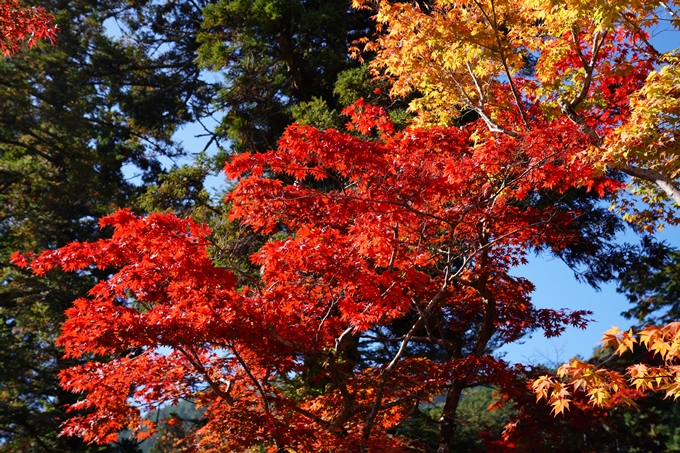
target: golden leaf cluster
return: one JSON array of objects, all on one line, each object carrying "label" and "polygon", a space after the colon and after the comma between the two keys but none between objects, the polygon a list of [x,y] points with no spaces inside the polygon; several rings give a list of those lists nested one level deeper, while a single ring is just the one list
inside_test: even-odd
[{"label": "golden leaf cluster", "polygon": [[537,397],[537,401],[544,399],[553,406],[553,412],[558,415],[568,408],[573,396],[573,392],[585,392],[589,398],[589,403],[596,406],[604,406],[610,403],[615,396],[618,401],[634,406],[633,397],[647,391],[664,392],[666,398],[671,397],[677,399],[680,395],[680,366],[677,361],[680,357],[680,322],[674,322],[662,327],[650,326],[635,334],[631,330],[624,332],[615,327],[605,332],[602,341],[604,347],[613,349],[615,354],[620,356],[633,349],[637,343],[663,360],[663,366],[655,366],[639,363],[627,367],[625,376],[619,372],[597,367],[592,364],[574,359],[558,369],[557,377],[543,376],[532,383],[531,387]]}]

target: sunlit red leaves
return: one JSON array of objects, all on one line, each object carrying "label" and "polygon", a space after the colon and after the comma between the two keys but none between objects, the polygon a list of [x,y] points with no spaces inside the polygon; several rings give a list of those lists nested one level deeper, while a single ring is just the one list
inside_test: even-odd
[{"label": "sunlit red leaves", "polygon": [[[279,150],[261,155],[249,155],[236,158],[225,168],[232,177],[243,173],[248,168],[266,168],[298,178],[298,183],[289,185],[256,176],[243,180],[229,198],[233,206],[231,216],[267,232],[280,223],[295,230],[308,223],[332,225],[336,228],[352,228],[354,236],[353,244],[363,252],[375,251],[372,257],[380,265],[387,265],[394,249],[389,242],[406,243],[425,231],[431,241],[439,231],[450,229],[458,238],[477,234],[476,222],[483,218],[491,225],[495,236],[504,237],[506,246],[531,236],[536,243],[551,242],[559,248],[559,242],[570,240],[567,229],[559,230],[548,242],[545,235],[552,230],[541,227],[548,217],[553,225],[569,223],[569,215],[535,211],[529,207],[518,207],[517,203],[536,190],[546,189],[562,191],[577,185],[585,185],[602,192],[619,187],[615,181],[594,178],[592,170],[578,160],[581,136],[570,124],[543,125],[546,131],[524,141],[506,137],[492,137],[476,147],[472,142],[472,130],[454,129],[407,130],[382,141],[362,141],[352,136],[334,131],[320,132],[304,126],[291,126],[283,137]],[[332,168],[338,190],[323,194],[305,187],[305,178],[311,175],[309,169]],[[421,255],[426,259],[426,251],[422,248]],[[409,258],[418,255],[408,251]]]},{"label": "sunlit red leaves", "polygon": [[[116,441],[121,430],[129,430],[136,433],[139,439],[154,433],[155,424],[144,418],[141,409],[147,410],[169,402],[176,401],[182,396],[190,394],[185,379],[187,373],[191,372],[191,366],[178,354],[166,356],[146,352],[136,357],[126,357],[103,363],[94,361],[84,365],[62,371],[60,377],[62,387],[75,393],[84,394],[83,399],[69,407],[69,411],[86,414],[71,417],[63,428],[63,434],[81,436],[86,442],[107,443]],[[129,405],[129,398],[134,395],[141,406]]]},{"label": "sunlit red leaves", "polygon": [[[483,277],[498,301],[497,329],[509,342],[532,328],[543,328],[551,335],[560,334],[563,323],[584,327],[586,314],[533,309],[527,297],[531,285],[505,276],[510,265],[518,263],[528,247],[562,247],[575,237],[569,223],[577,213],[540,210],[521,204],[527,196],[541,190],[565,191],[572,187],[586,186],[602,192],[620,187],[617,182],[595,177],[589,166],[579,161],[578,154],[583,137],[570,123],[542,124],[543,130],[527,140],[490,136],[472,128],[411,129],[376,138],[362,139],[333,130],[322,132],[306,126],[290,126],[277,149],[266,154],[239,156],[225,167],[231,177],[245,176],[227,198],[232,205],[231,216],[267,232],[279,227],[294,233],[284,240],[268,243],[255,257],[267,290],[253,297],[261,299],[269,322],[293,348],[309,349],[333,342],[347,325],[359,334],[403,316],[434,297],[449,271],[441,267],[442,253],[461,257],[460,281],[471,285],[448,290],[442,305],[450,316],[460,320],[463,332],[471,323],[480,322],[486,306],[471,283]],[[337,416],[342,399],[338,391],[321,397],[308,407],[331,418]],[[323,170],[335,187],[330,190],[317,190],[311,182]],[[269,172],[287,175],[295,180],[287,184],[261,177]],[[355,395],[370,391],[370,379]],[[439,374],[442,384],[455,378]],[[478,263],[487,252],[493,259]],[[445,252],[441,247],[459,244]],[[296,331],[286,330],[293,323]]]},{"label": "sunlit red leaves", "polygon": [[25,42],[31,47],[35,46],[39,40],[48,40],[54,43],[56,32],[56,28],[53,24],[54,18],[40,7],[36,6],[29,7],[23,6],[19,0],[4,0],[0,4],[0,52],[5,57],[15,53],[19,50],[21,44]]},{"label": "sunlit red leaves", "polygon": [[[427,291],[427,280],[412,267],[403,269],[399,273],[386,269],[378,274],[370,262],[371,258],[361,254],[357,245],[334,229],[328,227],[324,229],[299,229],[296,237],[267,244],[255,257],[262,266],[264,283],[272,286],[259,295],[252,294],[272,310],[265,310],[271,324],[285,326],[291,324],[299,327],[289,335],[301,344],[307,344],[329,336],[326,341],[333,341],[349,324],[362,331],[377,324],[383,324],[401,316],[411,308],[410,296],[417,296],[413,288]],[[319,323],[314,321],[322,319],[330,310],[334,313],[333,323],[321,329]],[[284,307],[279,304],[282,299],[288,301]],[[381,260],[387,266],[388,257]],[[312,344],[308,346],[318,348],[319,344]]]},{"label": "sunlit red leaves", "polygon": [[378,132],[380,139],[385,139],[394,133],[394,126],[383,108],[367,104],[362,98],[355,103],[347,108],[343,109],[342,113],[350,118],[350,122],[347,123],[346,128],[351,131],[355,130],[366,136],[370,136],[374,132]]},{"label": "sunlit red leaves", "polygon": [[[567,324],[583,326],[586,313],[534,309],[527,294],[533,289],[527,281],[507,275],[510,267],[521,262],[530,248],[562,248],[578,236],[570,225],[579,212],[532,207],[528,199],[548,190],[558,193],[584,186],[601,192],[618,188],[618,183],[598,176],[578,158],[583,135],[567,122],[542,123],[531,138],[497,137],[475,127],[411,129],[396,133],[384,112],[361,103],[347,111],[361,136],[294,125],[285,132],[276,151],[236,157],[225,167],[229,176],[242,178],[228,197],[232,216],[260,231],[280,233],[281,239],[270,241],[250,258],[260,266],[260,281],[248,288],[235,288],[236,280],[229,271],[214,267],[208,256],[210,229],[163,213],[140,219],[125,209],[101,220],[102,227],[114,227],[111,239],[66,246],[38,257],[14,255],[13,261],[42,275],[57,266],[69,271],[105,270],[111,274],[71,307],[59,342],[71,357],[103,356],[102,361],[63,371],[61,378],[66,389],[86,393],[72,409],[89,411],[70,420],[64,433],[83,436],[90,442],[106,443],[121,429],[129,429],[143,437],[154,428],[142,420],[140,411],[187,397],[206,409],[206,425],[193,435],[206,451],[280,445],[304,451],[352,451],[362,444],[380,452],[406,449],[402,439],[387,434],[417,403],[430,400],[460,378],[470,383],[495,383],[508,378],[507,365],[484,355],[491,334],[503,341],[512,341],[537,327],[554,336]],[[355,363],[344,355],[352,342],[380,342],[393,323],[404,321],[408,329],[435,327],[443,332],[438,344],[460,355],[441,362],[424,357],[395,357],[393,368],[379,363]],[[315,379],[329,382],[323,391],[290,395],[276,384],[307,372],[307,362],[318,363]],[[401,334],[384,340],[396,346],[406,338]],[[166,356],[155,353],[163,346],[175,352]],[[379,407],[368,429],[367,420],[375,407]],[[455,345],[448,337],[471,339]],[[412,342],[434,341],[420,334]]]},{"label": "sunlit red leaves", "polygon": [[[204,344],[218,342],[224,349],[233,337],[234,320],[239,320],[235,279],[231,273],[213,266],[206,252],[208,229],[189,220],[181,220],[171,215],[155,214],[142,219],[124,210],[101,220],[101,226],[114,226],[113,238],[92,243],[74,243],[55,251],[46,252],[37,257],[14,256],[14,263],[32,268],[39,275],[51,271],[56,265],[68,271],[87,270],[95,266],[110,272],[110,276],[96,284],[87,298],[78,299],[66,313],[68,318],[58,343],[63,346],[68,357],[84,358],[94,355],[103,357],[104,363],[96,361],[63,371],[60,377],[63,388],[86,395],[70,409],[79,413],[86,408],[86,415],[73,416],[64,427],[64,434],[82,436],[87,442],[106,443],[116,439],[119,431],[127,428],[141,438],[150,434],[154,426],[142,417],[142,413],[183,398],[196,398],[203,382],[222,382],[227,378],[236,380],[244,378],[231,370],[238,367],[212,352],[201,351]],[[154,351],[163,346],[176,350],[173,355],[161,355]]]},{"label": "sunlit red leaves", "polygon": [[169,345],[179,340],[191,344],[205,335],[220,335],[224,321],[233,315],[224,308],[225,301],[232,297],[235,279],[231,273],[214,267],[208,258],[206,248],[206,236],[209,230],[188,220],[181,220],[169,215],[155,214],[141,220],[125,210],[100,220],[102,226],[111,225],[116,228],[112,238],[94,243],[73,243],[59,250],[47,252],[27,263],[17,256],[14,263],[28,265],[40,276],[57,266],[69,272],[94,267],[113,271],[111,277],[98,283],[91,289],[89,298],[80,298],[67,312],[68,317],[59,341],[69,356],[78,357],[90,353],[103,354],[116,353],[121,349],[153,346],[159,343]]}]

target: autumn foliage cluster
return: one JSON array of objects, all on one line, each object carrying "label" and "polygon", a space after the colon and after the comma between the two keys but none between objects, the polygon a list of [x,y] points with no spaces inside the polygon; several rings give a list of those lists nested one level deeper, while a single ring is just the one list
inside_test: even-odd
[{"label": "autumn foliage cluster", "polygon": [[45,39],[50,41],[54,41],[56,32],[53,22],[53,18],[40,7],[25,7],[17,0],[4,0],[0,5],[0,52],[6,57],[18,51],[21,43],[26,42],[30,48],[38,42]]},{"label": "autumn foliage cluster", "polygon": [[627,352],[633,352],[635,345],[639,344],[661,360],[661,364],[651,364],[639,363],[628,366],[625,372],[603,368],[575,359],[563,365],[558,369],[557,376],[543,376],[532,383],[532,389],[536,393],[538,401],[543,400],[548,401],[557,415],[569,407],[574,398],[587,396],[587,402],[595,406],[607,407],[613,404],[626,404],[637,408],[635,399],[647,391],[662,393],[665,397],[677,400],[680,395],[680,367],[676,364],[680,349],[680,323],[674,322],[661,327],[649,326],[634,335],[632,329],[625,333],[615,327],[606,332],[602,340],[604,347],[613,349],[617,355],[623,355]]},{"label": "autumn foliage cluster", "polygon": [[[274,152],[235,157],[225,170],[230,177],[244,176],[229,196],[232,217],[266,234],[283,229],[296,233],[268,243],[252,259],[261,267],[259,279],[239,289],[232,271],[212,265],[208,256],[208,229],[163,213],[139,219],[125,210],[101,221],[116,228],[112,238],[94,243],[77,243],[28,261],[39,275],[58,265],[64,270],[111,269],[112,276],[93,287],[88,298],[75,301],[60,341],[68,356],[78,358],[88,354],[113,358],[105,362],[96,361],[61,373],[63,387],[87,395],[72,410],[90,409],[87,414],[71,419],[64,431],[97,442],[115,441],[121,428],[150,433],[142,412],[184,398],[194,398],[207,409],[208,424],[196,434],[204,446],[235,447],[264,443],[304,450],[341,451],[366,442],[382,450],[400,448],[400,441],[386,434],[413,406],[446,392],[453,382],[461,386],[511,373],[508,365],[487,355],[491,336],[510,343],[529,329],[541,328],[557,336],[565,325],[584,326],[586,313],[533,309],[529,300],[530,282],[508,275],[509,268],[523,261],[528,250],[537,247],[563,247],[576,233],[570,226],[577,213],[553,208],[538,210],[522,203],[537,188],[560,192],[584,183],[599,191],[614,190],[620,183],[596,176],[576,158],[583,136],[569,122],[541,128],[543,134],[528,141],[489,136],[476,138],[484,145],[473,146],[473,128],[439,128],[396,132],[382,110],[359,103],[349,109],[354,130],[382,137],[378,141],[342,132],[291,125]],[[312,361],[322,365],[313,380],[325,383],[326,391],[288,395],[280,386],[292,375],[304,374]],[[445,358],[437,360],[408,351],[411,344],[428,344],[442,350]],[[365,351],[387,349],[389,361],[356,357],[359,347]],[[272,172],[290,177],[290,183],[265,176]],[[310,181],[328,182],[330,190],[315,189]],[[237,426],[240,436],[220,437]],[[161,346],[173,348],[171,355],[154,351]],[[30,264],[17,254],[16,264]]]},{"label": "autumn foliage cluster", "polygon": [[[110,239],[72,244],[37,256],[14,254],[13,262],[43,276],[57,267],[69,272],[107,272],[86,297],[74,301],[59,341],[67,357],[90,360],[60,373],[62,387],[81,395],[62,431],[95,443],[114,442],[125,429],[141,440],[153,433],[156,424],[144,415],[160,406],[188,399],[204,410],[205,424],[190,435],[194,446],[202,451],[232,451],[264,446],[271,451],[395,452],[421,448],[415,441],[394,434],[394,428],[420,406],[444,395],[438,452],[451,452],[458,403],[464,388],[482,384],[522,393],[533,371],[493,357],[492,350],[538,328],[548,336],[559,335],[566,326],[584,327],[589,313],[534,308],[529,297],[534,285],[510,272],[534,250],[560,252],[581,239],[578,222],[583,213],[560,200],[574,191],[618,198],[618,206],[641,230],[662,220],[675,222],[676,178],[677,57],[654,50],[646,30],[656,21],[653,2],[443,0],[432,2],[353,2],[359,8],[373,8],[382,33],[355,44],[355,52],[374,51],[373,70],[391,84],[393,97],[411,96],[412,125],[398,131],[385,110],[361,100],[343,111],[349,122],[345,131],[294,124],[288,127],[273,151],[232,155],[224,170],[236,186],[228,193],[229,219],[270,238],[251,258],[260,275],[210,259],[218,243],[208,227],[167,213],[138,217],[125,209],[102,219],[100,225],[113,231]],[[562,413],[573,399],[601,405],[633,400],[635,392],[659,389],[677,397],[678,328],[674,325],[643,330],[640,341],[667,360],[657,369],[634,365],[625,376],[576,361],[559,369],[560,378],[544,376],[532,384],[538,398],[550,401],[554,413]],[[509,425],[500,451],[516,447],[532,428],[529,423]],[[621,171],[635,177],[633,189],[646,195],[647,208],[627,202]],[[608,335],[606,344],[623,351],[635,341],[630,334]]]}]

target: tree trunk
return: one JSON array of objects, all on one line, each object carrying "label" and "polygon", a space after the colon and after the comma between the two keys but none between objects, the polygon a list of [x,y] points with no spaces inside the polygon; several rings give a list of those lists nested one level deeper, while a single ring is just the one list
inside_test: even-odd
[{"label": "tree trunk", "polygon": [[[455,417],[462,392],[466,388],[467,380],[466,376],[463,376],[459,379],[454,381],[448,391],[443,412],[439,422],[440,432],[439,445],[437,453],[451,453],[456,428]],[[480,280],[476,284],[472,285],[477,291],[482,298],[484,305],[484,317],[481,325],[471,355],[479,358],[485,354],[487,345],[495,330],[495,322],[497,315],[496,301],[494,296],[487,287],[486,280]],[[482,254],[481,261],[484,265],[488,258],[488,250]]]},{"label": "tree trunk", "polygon": [[440,434],[439,441],[439,445],[437,453],[451,453],[453,441],[456,429],[455,416],[462,392],[465,387],[465,379],[454,382],[447,393],[446,400],[442,415],[439,421]]}]

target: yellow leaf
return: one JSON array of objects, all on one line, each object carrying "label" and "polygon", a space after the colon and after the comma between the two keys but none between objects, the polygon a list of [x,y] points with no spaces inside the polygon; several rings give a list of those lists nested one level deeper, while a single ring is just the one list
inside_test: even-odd
[{"label": "yellow leaf", "polygon": [[569,404],[571,400],[564,398],[559,398],[561,399],[557,399],[551,403],[552,407],[553,407],[552,412],[555,415],[564,414],[564,409],[569,410]]},{"label": "yellow leaf", "polygon": [[590,397],[590,402],[598,406],[601,406],[609,400],[611,396],[609,392],[602,388],[594,388],[589,391],[588,394]]}]

